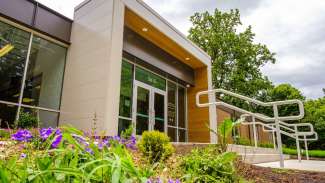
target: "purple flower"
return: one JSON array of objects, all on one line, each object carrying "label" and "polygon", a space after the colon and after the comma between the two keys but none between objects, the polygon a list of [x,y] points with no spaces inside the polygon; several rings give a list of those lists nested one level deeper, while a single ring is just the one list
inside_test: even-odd
[{"label": "purple flower", "polygon": [[21,153],[20,158],[26,158],[28,156],[24,153]]},{"label": "purple flower", "polygon": [[91,154],[94,154],[93,150],[89,148],[85,148],[85,151]]},{"label": "purple flower", "polygon": [[26,130],[18,130],[16,133],[11,135],[11,139],[14,140],[19,141],[26,142],[30,141],[33,137],[30,131]]},{"label": "purple flower", "polygon": [[54,129],[50,127],[51,128],[44,128],[39,130],[39,133],[42,140],[46,140],[54,131]]},{"label": "purple flower", "polygon": [[52,140],[51,148],[57,148],[61,142],[62,140],[62,134],[60,130],[61,129],[56,129],[56,133],[55,131],[56,137],[55,135],[53,142]]}]

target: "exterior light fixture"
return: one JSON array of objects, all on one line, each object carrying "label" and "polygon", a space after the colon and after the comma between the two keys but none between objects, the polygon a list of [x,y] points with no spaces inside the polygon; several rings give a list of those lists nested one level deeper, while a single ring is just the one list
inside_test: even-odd
[{"label": "exterior light fixture", "polygon": [[191,59],[188,57],[186,57],[185,60],[187,60],[187,61]]},{"label": "exterior light fixture", "polygon": [[148,30],[149,29],[145,27],[143,28],[142,29],[143,32],[147,32]]},{"label": "exterior light fixture", "polygon": [[190,84],[187,84],[186,87],[189,88],[191,87]]}]

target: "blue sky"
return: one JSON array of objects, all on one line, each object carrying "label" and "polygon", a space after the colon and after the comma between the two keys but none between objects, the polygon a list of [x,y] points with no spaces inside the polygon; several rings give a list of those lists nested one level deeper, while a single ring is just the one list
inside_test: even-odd
[{"label": "blue sky", "polygon": [[[178,29],[186,35],[188,30],[191,25],[189,18],[194,12],[213,11],[215,7],[225,11],[234,8],[238,8],[241,13],[242,21],[244,27],[252,24],[253,30],[256,34],[256,41],[267,45],[276,54],[277,63],[267,65],[261,70],[276,84],[285,83],[289,83],[303,91],[303,94],[309,98],[316,98],[324,96],[321,88],[325,88],[325,22],[325,0],[310,0],[308,1],[298,0],[203,0],[144,0],[148,4]],[[73,8],[83,0],[37,0],[68,17],[73,18]]]}]

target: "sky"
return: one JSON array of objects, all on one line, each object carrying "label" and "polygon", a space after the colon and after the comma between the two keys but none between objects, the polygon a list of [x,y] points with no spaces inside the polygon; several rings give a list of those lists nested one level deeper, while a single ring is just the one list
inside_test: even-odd
[{"label": "sky", "polygon": [[[187,35],[191,24],[188,18],[196,12],[210,11],[211,12],[216,8],[225,11],[236,8],[240,10],[243,28],[251,24],[253,32],[256,33],[255,42],[259,43],[266,44],[271,51],[276,53],[277,64],[268,64],[262,68],[262,72],[275,84],[288,83],[301,90],[306,97],[314,99],[325,96],[321,88],[325,88],[325,0],[311,0],[307,1],[301,0],[143,0],[184,34]],[[77,5],[83,0],[37,0],[40,2],[61,13],[70,18],[73,18],[73,7]]]}]

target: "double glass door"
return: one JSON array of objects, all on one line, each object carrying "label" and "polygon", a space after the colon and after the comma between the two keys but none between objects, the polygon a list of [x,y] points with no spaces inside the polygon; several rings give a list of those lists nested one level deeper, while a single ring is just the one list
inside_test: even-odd
[{"label": "double glass door", "polygon": [[165,120],[166,122],[166,105],[167,101],[166,96],[166,92],[141,82],[135,80],[134,84],[133,105],[133,115],[132,117],[135,124],[136,135],[141,135],[145,131],[150,131],[155,130],[159,131],[164,132],[166,127]]}]

